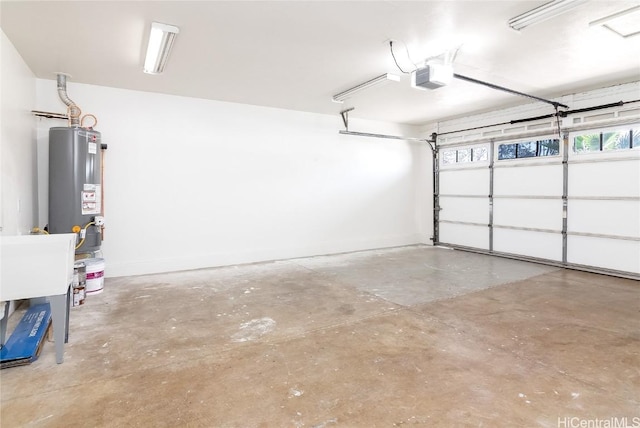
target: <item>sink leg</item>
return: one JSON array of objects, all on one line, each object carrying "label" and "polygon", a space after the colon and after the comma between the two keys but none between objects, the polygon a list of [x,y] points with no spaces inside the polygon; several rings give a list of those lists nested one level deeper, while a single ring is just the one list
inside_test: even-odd
[{"label": "sink leg", "polygon": [[67,294],[63,294],[61,295],[49,296],[48,299],[50,303],[52,318],[56,357],[56,363],[61,364],[64,359],[64,346],[66,333],[67,317]]},{"label": "sink leg", "polygon": [[7,325],[9,313],[10,302],[4,302],[4,315],[0,321],[0,348],[5,345],[6,333]]}]

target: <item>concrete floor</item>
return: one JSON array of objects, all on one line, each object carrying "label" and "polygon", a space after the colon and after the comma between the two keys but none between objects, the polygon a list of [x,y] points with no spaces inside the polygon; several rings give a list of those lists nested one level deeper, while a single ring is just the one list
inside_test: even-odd
[{"label": "concrete floor", "polygon": [[409,247],[177,273],[112,279],[106,281],[104,293],[89,297],[85,306],[72,308],[70,342],[65,349],[65,363],[55,365],[53,343],[47,343],[38,362],[1,371],[1,427],[100,427],[384,427],[403,426],[569,427],[595,420],[625,420],[631,426],[640,426],[640,284],[634,281],[431,247]]}]

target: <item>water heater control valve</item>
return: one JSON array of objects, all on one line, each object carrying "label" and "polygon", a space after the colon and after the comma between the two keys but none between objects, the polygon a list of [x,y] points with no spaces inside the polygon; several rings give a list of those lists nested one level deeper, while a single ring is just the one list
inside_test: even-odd
[{"label": "water heater control valve", "polygon": [[104,216],[96,216],[94,220],[95,225],[98,226],[104,226],[105,222],[105,220]]}]

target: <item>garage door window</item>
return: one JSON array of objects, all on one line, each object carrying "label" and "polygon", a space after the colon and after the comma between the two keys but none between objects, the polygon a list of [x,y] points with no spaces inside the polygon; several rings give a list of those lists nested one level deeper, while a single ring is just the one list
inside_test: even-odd
[{"label": "garage door window", "polygon": [[441,155],[442,165],[448,165],[488,161],[488,147],[484,146],[479,146],[477,147],[443,150]]},{"label": "garage door window", "polygon": [[516,143],[500,144],[498,148],[498,160],[516,159],[559,155],[559,139],[547,139],[545,140],[529,141]]},{"label": "garage door window", "polygon": [[633,130],[618,130],[603,132],[599,132],[580,135],[574,137],[574,152],[579,153],[584,153],[604,151],[620,150],[629,149],[635,147],[640,146],[640,128]]},{"label": "garage door window", "polygon": [[471,149],[459,149],[461,150],[457,150],[457,162],[460,163],[464,163],[471,162]]},{"label": "garage door window", "polygon": [[478,147],[472,149],[472,155],[473,161],[488,161],[488,151],[487,147]]}]

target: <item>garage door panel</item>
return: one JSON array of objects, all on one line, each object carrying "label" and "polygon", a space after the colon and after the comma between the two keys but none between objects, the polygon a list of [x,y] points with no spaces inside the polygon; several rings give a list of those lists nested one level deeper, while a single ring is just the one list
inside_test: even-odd
[{"label": "garage door panel", "polygon": [[599,162],[569,164],[568,181],[568,197],[587,196],[628,197],[640,197],[640,160],[636,159],[630,159],[625,161]]},{"label": "garage door panel", "polygon": [[563,190],[563,172],[562,165],[538,165],[534,166],[524,166],[496,168],[494,172],[494,195],[549,196],[562,196]]},{"label": "garage door panel", "polygon": [[560,234],[507,229],[494,228],[494,250],[498,252],[503,252],[507,253],[558,261],[562,261],[562,235]]},{"label": "garage door panel", "polygon": [[445,197],[440,197],[440,204],[441,208],[440,215],[440,220],[459,221],[477,223],[483,223],[488,225],[489,221],[489,202],[488,198],[467,198]]},{"label": "garage door panel", "polygon": [[570,263],[592,266],[640,274],[640,241],[622,240],[580,236],[569,236],[567,246],[567,261]]},{"label": "garage door panel", "polygon": [[578,232],[633,237],[640,237],[640,201],[634,200],[570,200],[568,207],[569,214],[568,227],[568,232]]},{"label": "garage door panel", "polygon": [[442,222],[440,225],[440,241],[444,243],[459,245],[481,249],[489,250],[489,231],[488,227],[482,226],[465,225]]},{"label": "garage door panel", "polygon": [[478,169],[466,170],[462,169],[446,170],[440,170],[440,175],[439,192],[443,195],[489,195],[489,169]]},{"label": "garage door panel", "polygon": [[558,231],[562,231],[562,200],[544,199],[506,199],[496,198],[494,201],[494,225],[547,229]]}]

